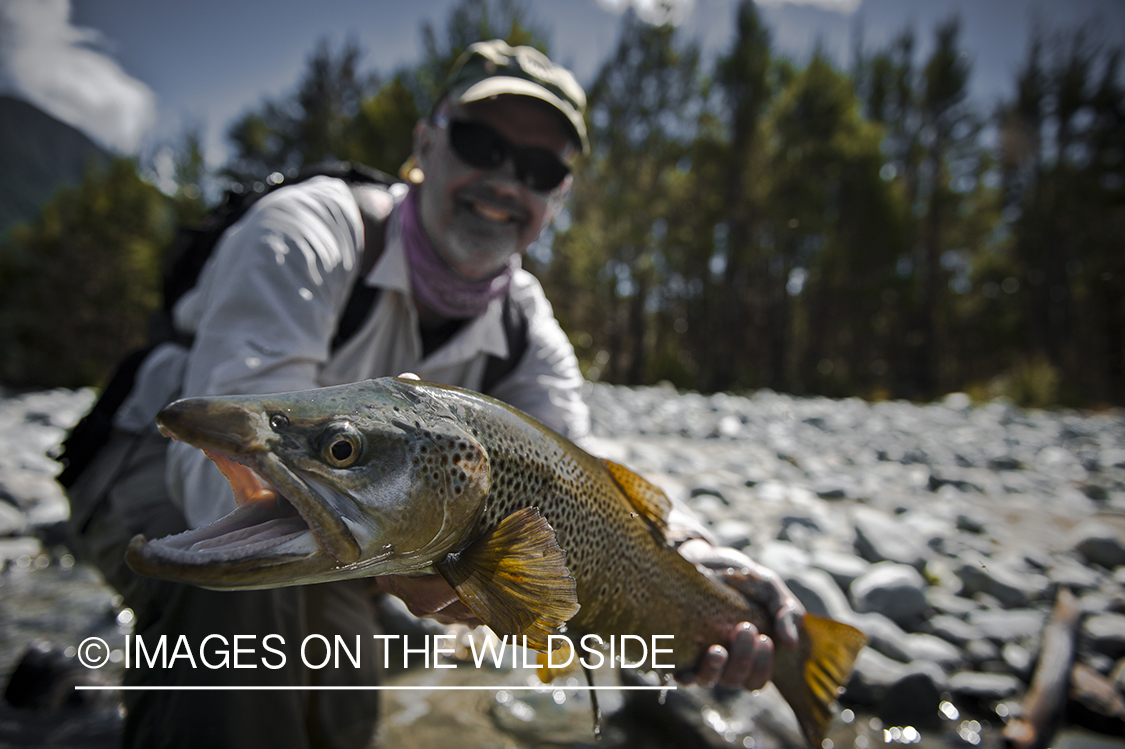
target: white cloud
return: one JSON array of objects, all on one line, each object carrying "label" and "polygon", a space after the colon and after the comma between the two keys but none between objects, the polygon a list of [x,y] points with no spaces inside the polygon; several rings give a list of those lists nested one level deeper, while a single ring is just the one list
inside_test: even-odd
[{"label": "white cloud", "polygon": [[695,6],[695,0],[597,0],[598,5],[604,9],[616,14],[622,14],[630,5],[634,8],[639,18],[648,23],[657,25],[667,23],[674,25],[679,25],[685,21]]},{"label": "white cloud", "polygon": [[133,78],[95,45],[103,40],[99,32],[70,25],[70,0],[0,0],[0,91],[24,98],[55,117],[81,130],[100,143],[122,152],[131,153],[137,150],[145,133],[155,121],[155,95],[145,84]]},{"label": "white cloud", "polygon": [[844,15],[852,15],[859,7],[863,0],[755,0],[756,4],[766,7],[778,7],[789,4],[794,5],[807,5],[817,7],[824,10],[834,11]]}]

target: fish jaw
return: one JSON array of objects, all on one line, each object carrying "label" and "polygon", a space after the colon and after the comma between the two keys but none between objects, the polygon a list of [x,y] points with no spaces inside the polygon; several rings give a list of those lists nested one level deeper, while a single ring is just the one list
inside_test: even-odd
[{"label": "fish jaw", "polygon": [[422,574],[462,543],[484,503],[489,481],[487,454],[475,439],[438,409],[417,409],[417,400],[397,397],[395,380],[372,382],[278,395],[192,398],[174,402],[157,417],[162,433],[202,449],[229,479],[238,505],[234,512],[207,526],[158,540],[134,539],[127,553],[127,562],[140,574],[221,589],[248,589],[293,585],[383,574]]}]

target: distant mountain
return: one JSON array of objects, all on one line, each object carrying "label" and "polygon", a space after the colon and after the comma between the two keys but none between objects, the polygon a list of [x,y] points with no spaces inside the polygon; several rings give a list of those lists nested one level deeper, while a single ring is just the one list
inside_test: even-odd
[{"label": "distant mountain", "polygon": [[111,156],[84,134],[24,101],[0,94],[0,237],[17,222],[35,220],[41,205],[60,187],[77,185],[81,180],[87,166],[92,163],[103,165],[110,161]]}]

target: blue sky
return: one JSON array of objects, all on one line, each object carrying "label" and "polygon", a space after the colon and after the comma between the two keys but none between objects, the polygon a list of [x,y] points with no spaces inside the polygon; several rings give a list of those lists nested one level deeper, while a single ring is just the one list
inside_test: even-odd
[{"label": "blue sky", "polygon": [[[225,155],[223,133],[230,120],[265,97],[280,95],[293,87],[311,50],[322,37],[337,43],[354,37],[366,51],[365,66],[385,73],[421,57],[421,24],[429,20],[440,32],[454,0],[320,0],[316,3],[287,0],[195,0],[173,3],[144,0],[0,0],[0,90],[29,100],[120,151],[133,152],[173,139],[186,123],[198,123],[206,129],[209,160],[218,164]],[[1089,23],[1106,43],[1125,45],[1125,3],[1121,0],[759,0],[762,13],[773,32],[776,51],[802,62],[818,44],[841,65],[848,63],[855,28],[861,24],[866,48],[879,48],[904,28],[915,27],[924,56],[935,24],[956,13],[962,17],[964,44],[973,62],[973,95],[986,104],[1011,91],[1012,77],[1024,56],[1030,28],[1037,22],[1048,31]],[[550,34],[552,56],[573,68],[580,81],[588,84],[615,43],[622,10],[632,2],[645,14],[657,0],[529,0],[530,17]],[[685,36],[699,40],[709,58],[730,44],[735,0],[675,0],[674,14]]]}]

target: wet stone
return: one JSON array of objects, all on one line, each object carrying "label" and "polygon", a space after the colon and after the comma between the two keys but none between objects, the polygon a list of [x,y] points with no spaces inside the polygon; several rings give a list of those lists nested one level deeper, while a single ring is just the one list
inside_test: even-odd
[{"label": "wet stone", "polygon": [[862,613],[875,612],[885,615],[904,629],[912,630],[919,626],[924,619],[928,605],[925,594],[925,582],[920,573],[912,566],[890,562],[874,564],[870,570],[852,583],[850,591],[855,610]]},{"label": "wet stone", "polygon": [[1015,695],[1023,689],[1023,685],[1020,679],[1009,674],[972,672],[962,672],[949,677],[948,686],[950,693],[959,698],[968,700],[987,701],[999,701]]},{"label": "wet stone", "polygon": [[981,629],[985,636],[997,642],[1012,642],[1031,643],[1037,641],[1045,623],[1047,613],[1034,609],[1012,609],[1008,610],[979,610],[970,612],[967,619],[969,623]]},{"label": "wet stone", "polygon": [[930,633],[956,646],[963,647],[971,641],[980,639],[983,635],[980,629],[971,625],[959,618],[946,614],[942,614],[931,618],[927,621],[927,628]]},{"label": "wet stone", "polygon": [[979,593],[985,593],[995,598],[1006,608],[1022,608],[1045,595],[1049,582],[1044,576],[1023,573],[1004,563],[994,560],[985,561],[974,555],[970,555],[955,571],[963,582],[962,596],[973,596]]},{"label": "wet stone", "polygon": [[1125,543],[1117,532],[1106,523],[1094,519],[1082,523],[1073,530],[1070,537],[1073,548],[1089,562],[1111,569],[1125,564]]},{"label": "wet stone", "polygon": [[785,583],[811,614],[839,620],[848,620],[854,613],[844,593],[828,573],[816,568],[808,568],[785,578]]},{"label": "wet stone", "polygon": [[853,581],[862,575],[871,567],[871,563],[853,554],[821,549],[812,552],[811,559],[812,565],[828,573],[842,590],[847,591],[850,587]]},{"label": "wet stone", "polygon": [[938,709],[941,700],[942,688],[935,680],[932,673],[924,671],[917,671],[907,674],[890,685],[885,694],[876,707],[876,714],[886,725],[929,727],[939,722]]},{"label": "wet stone", "polygon": [[1118,658],[1125,655],[1125,615],[1109,613],[1086,617],[1082,625],[1082,634],[1094,650],[1111,658]]},{"label": "wet stone", "polygon": [[27,520],[23,512],[8,502],[0,500],[0,537],[7,536],[17,536],[24,532],[27,526]]},{"label": "wet stone", "polygon": [[991,641],[986,639],[976,639],[965,644],[964,650],[968,656],[970,661],[979,668],[984,664],[993,661],[999,661],[1002,657],[1002,653],[1000,647]]},{"label": "wet stone", "polygon": [[920,535],[894,518],[876,510],[860,507],[855,512],[855,549],[860,556],[871,562],[879,562],[888,561],[912,566],[921,570],[931,553]]},{"label": "wet stone", "polygon": [[1099,587],[1101,576],[1098,572],[1069,558],[1062,558],[1046,572],[1049,580],[1059,586],[1068,588],[1075,592],[1095,590]]}]

